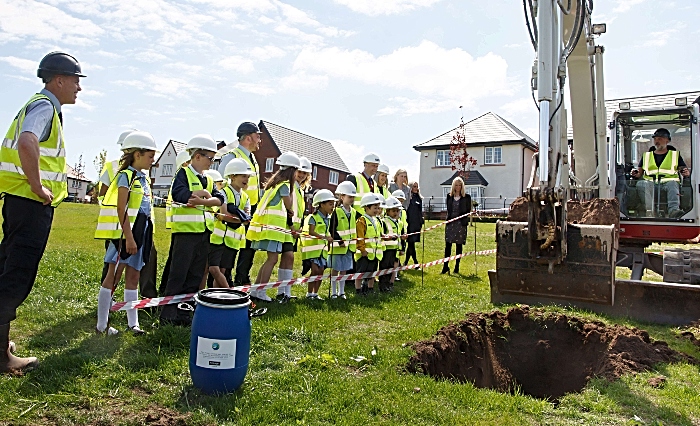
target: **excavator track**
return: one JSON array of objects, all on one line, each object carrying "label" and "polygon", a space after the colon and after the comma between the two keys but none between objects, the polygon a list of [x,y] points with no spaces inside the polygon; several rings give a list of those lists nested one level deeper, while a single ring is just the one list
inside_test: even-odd
[{"label": "excavator track", "polygon": [[668,249],[663,251],[663,278],[664,282],[687,284],[700,285],[700,249],[694,249],[687,250],[681,249]]}]

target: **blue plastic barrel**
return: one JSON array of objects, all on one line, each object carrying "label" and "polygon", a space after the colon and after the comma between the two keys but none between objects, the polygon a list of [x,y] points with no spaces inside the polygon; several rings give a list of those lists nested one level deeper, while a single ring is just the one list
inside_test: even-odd
[{"label": "blue plastic barrel", "polygon": [[227,289],[206,289],[200,291],[195,298],[197,305],[192,323],[189,366],[193,385],[208,394],[233,392],[242,385],[247,372],[250,352],[251,322],[249,315],[250,298],[245,292]]}]

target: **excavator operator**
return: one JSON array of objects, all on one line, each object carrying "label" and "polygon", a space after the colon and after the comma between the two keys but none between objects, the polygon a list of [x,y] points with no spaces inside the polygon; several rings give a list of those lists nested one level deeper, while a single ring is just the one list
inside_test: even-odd
[{"label": "excavator operator", "polygon": [[637,168],[631,171],[631,175],[636,179],[643,178],[637,184],[638,191],[647,211],[646,216],[654,216],[654,185],[659,184],[660,194],[665,193],[667,198],[668,218],[679,218],[686,213],[679,208],[680,196],[680,183],[679,172],[682,177],[690,177],[690,172],[678,151],[673,147],[668,145],[671,139],[670,131],[664,128],[658,128],[653,135],[654,147],[644,154]]}]

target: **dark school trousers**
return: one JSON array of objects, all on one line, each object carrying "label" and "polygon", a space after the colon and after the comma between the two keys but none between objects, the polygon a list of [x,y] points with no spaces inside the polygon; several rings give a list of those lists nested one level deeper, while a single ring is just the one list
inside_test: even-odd
[{"label": "dark school trousers", "polygon": [[5,195],[2,209],[3,225],[2,223],[3,238],[0,244],[0,325],[8,324],[16,318],[16,310],[24,301],[32,290],[38,270],[38,266],[46,248],[51,228],[54,212],[54,207],[26,198],[9,195]]},{"label": "dark school trousers", "polygon": [[[239,249],[238,257],[236,265],[235,275],[233,279],[234,285],[242,285],[249,284],[251,281],[249,274],[252,267],[256,250],[251,248],[251,241],[246,239],[245,247]],[[257,206],[251,206],[251,216],[254,214]],[[246,233],[248,229],[246,225]]]},{"label": "dark school trousers", "polygon": [[[211,233],[207,231],[200,233],[173,233],[171,247],[171,263],[164,295],[167,296],[191,293],[198,291],[208,259],[209,243]],[[178,315],[177,304],[164,305],[160,318],[174,320]]]},{"label": "dark school trousers", "polygon": [[[397,259],[397,249],[390,249],[388,250],[384,250],[382,259],[379,264],[379,270],[388,269],[394,268],[394,263]],[[391,278],[393,274],[386,274],[378,276],[378,281],[381,283],[389,283]]]}]

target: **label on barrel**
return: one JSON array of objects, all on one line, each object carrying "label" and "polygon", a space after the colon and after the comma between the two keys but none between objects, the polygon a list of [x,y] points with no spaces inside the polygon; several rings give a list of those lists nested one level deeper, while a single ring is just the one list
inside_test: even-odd
[{"label": "label on barrel", "polygon": [[198,337],[196,363],[197,367],[216,369],[231,369],[235,368],[236,347],[236,339],[227,340],[213,339]]}]

